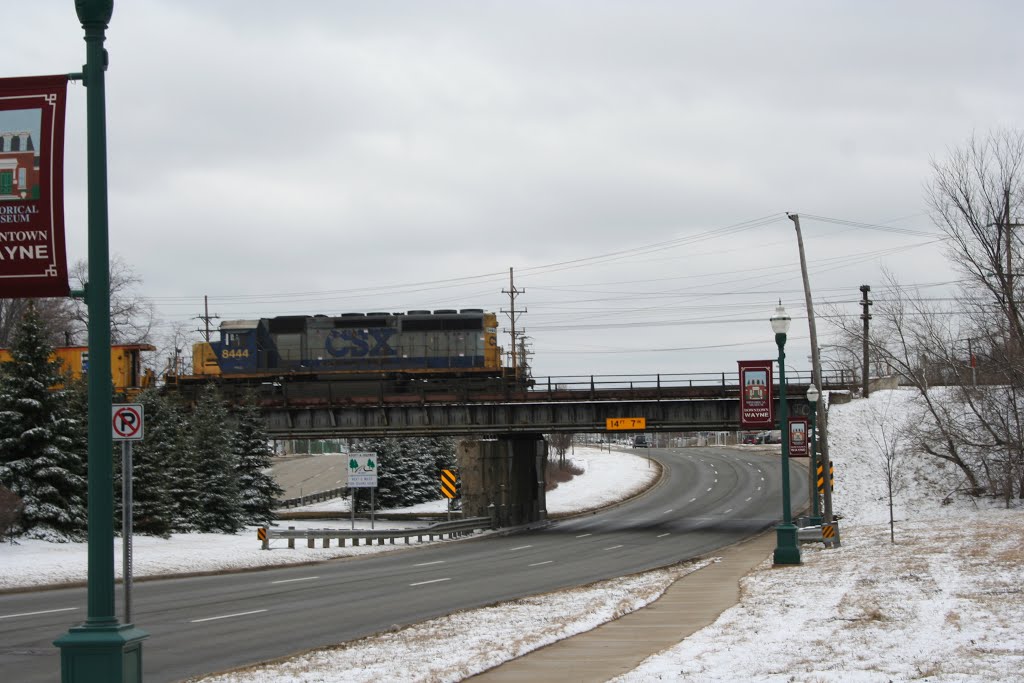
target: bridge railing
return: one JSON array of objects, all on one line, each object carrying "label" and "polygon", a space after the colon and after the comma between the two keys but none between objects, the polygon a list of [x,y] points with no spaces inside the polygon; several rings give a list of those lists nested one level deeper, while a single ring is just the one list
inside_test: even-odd
[{"label": "bridge railing", "polygon": [[[692,373],[637,375],[602,375],[534,377],[532,392],[554,393],[558,391],[577,392],[592,392],[612,390],[654,390],[680,388],[697,388],[702,387],[718,389],[739,388],[739,372],[719,373]],[[846,376],[841,372],[823,372],[822,379],[823,388],[845,387],[854,382],[854,378]],[[806,386],[814,380],[811,370],[799,370],[787,369],[786,384]]]}]

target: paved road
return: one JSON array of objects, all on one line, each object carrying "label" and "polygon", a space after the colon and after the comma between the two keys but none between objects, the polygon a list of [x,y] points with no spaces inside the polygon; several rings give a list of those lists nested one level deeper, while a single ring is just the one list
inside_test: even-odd
[{"label": "paved road", "polygon": [[[152,634],[142,649],[146,683],[161,683],[345,641],[402,624],[413,623],[458,610],[645,570],[707,553],[773,525],[781,515],[779,457],[727,449],[653,450],[667,470],[662,483],[636,501],[598,513],[560,522],[546,529],[504,537],[490,537],[302,567],[218,576],[136,583],[132,603],[138,626]],[[84,618],[85,592],[81,588],[0,596],[0,669],[21,683],[56,680],[60,657],[50,641]],[[796,464],[792,468],[793,491],[806,490],[806,469]]]},{"label": "paved road", "polygon": [[343,454],[327,454],[307,457],[296,457],[278,460],[273,467],[273,475],[278,484],[284,489],[283,499],[296,498],[318,492],[343,487],[347,484],[348,456]]}]

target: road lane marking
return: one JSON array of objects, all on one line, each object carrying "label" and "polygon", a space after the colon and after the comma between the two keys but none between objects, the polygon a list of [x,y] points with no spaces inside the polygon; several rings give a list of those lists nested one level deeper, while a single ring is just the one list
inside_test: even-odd
[{"label": "road lane marking", "polygon": [[546,561],[529,564],[528,566],[531,567],[539,566],[549,564],[555,562],[550,560]]},{"label": "road lane marking", "polygon": [[576,538],[583,538],[588,537],[592,535],[592,533],[588,533],[584,534],[576,536]]},{"label": "road lane marking", "polygon": [[268,611],[267,609],[261,609],[246,612],[223,615],[213,617],[191,620],[191,623],[198,623],[229,618],[237,617],[260,613]]},{"label": "road lane marking", "polygon": [[532,545],[523,545],[525,546],[521,546],[510,549],[512,551],[527,549],[532,547]]},{"label": "road lane marking", "polygon": [[695,496],[694,498],[691,498],[689,502],[691,502],[691,503],[696,501],[697,500]]},{"label": "road lane marking", "polygon": [[722,514],[727,514],[733,511],[733,509],[728,509]]},{"label": "road lane marking", "polygon": [[664,510],[663,514],[667,514],[673,512],[674,510],[675,509],[670,509],[665,511]]},{"label": "road lane marking", "polygon": [[423,585],[441,582],[450,581],[450,578],[442,578],[420,582],[414,583],[409,584],[410,587]]},{"label": "road lane marking", "polygon": [[434,561],[422,563],[415,564],[412,566],[416,567],[427,566],[439,564],[446,562],[442,560],[440,561]]},{"label": "road lane marking", "polygon": [[271,584],[278,584],[296,582],[312,580],[319,579],[319,576],[314,576],[310,577],[298,578],[293,579],[272,581]]},{"label": "road lane marking", "polygon": [[664,533],[659,535],[656,537],[659,538],[665,537],[670,535],[670,533]]},{"label": "road lane marking", "polygon": [[621,545],[617,545],[607,548],[603,549],[607,551],[611,550],[621,548],[624,546],[620,544]]},{"label": "road lane marking", "polygon": [[78,609],[77,607],[71,607],[69,608],[63,608],[48,610],[13,614],[0,616],[0,620],[5,619],[38,615],[70,611]]},{"label": "road lane marking", "polygon": [[752,497],[748,497],[745,502],[748,502],[752,500]]},{"label": "road lane marking", "polygon": [[711,489],[714,487],[710,487],[706,490],[709,492],[713,490]]}]

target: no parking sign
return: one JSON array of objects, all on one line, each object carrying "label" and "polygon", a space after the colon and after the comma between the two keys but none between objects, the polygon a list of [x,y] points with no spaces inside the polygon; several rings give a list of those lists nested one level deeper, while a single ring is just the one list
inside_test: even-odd
[{"label": "no parking sign", "polygon": [[113,440],[143,440],[144,424],[144,410],[142,404],[120,404],[112,406],[112,431]]}]

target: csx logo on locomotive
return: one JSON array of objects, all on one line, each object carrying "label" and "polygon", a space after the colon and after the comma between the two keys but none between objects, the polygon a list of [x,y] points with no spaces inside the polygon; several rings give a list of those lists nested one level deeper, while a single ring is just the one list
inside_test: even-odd
[{"label": "csx logo on locomotive", "polygon": [[397,351],[390,346],[388,341],[397,331],[393,329],[381,328],[372,329],[335,329],[328,334],[325,343],[325,350],[334,357],[359,357],[370,356],[377,357],[397,355]]}]

